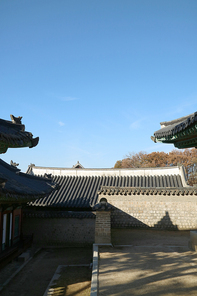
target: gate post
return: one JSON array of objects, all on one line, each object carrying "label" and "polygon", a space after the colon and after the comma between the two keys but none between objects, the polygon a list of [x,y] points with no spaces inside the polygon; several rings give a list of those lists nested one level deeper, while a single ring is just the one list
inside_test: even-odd
[{"label": "gate post", "polygon": [[94,206],[94,210],[96,210],[96,214],[95,233],[95,243],[98,244],[111,244],[111,205],[109,205],[106,198],[101,198],[100,202],[96,205]]}]

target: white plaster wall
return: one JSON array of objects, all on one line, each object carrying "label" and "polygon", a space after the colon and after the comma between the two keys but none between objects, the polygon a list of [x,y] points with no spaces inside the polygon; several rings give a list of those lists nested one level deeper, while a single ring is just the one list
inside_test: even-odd
[{"label": "white plaster wall", "polygon": [[32,169],[33,174],[36,175],[53,174],[51,175],[65,176],[69,175],[70,176],[133,176],[137,175],[140,176],[159,175],[157,176],[166,175],[180,175],[183,177],[182,167],[164,167],[158,168],[126,169],[75,169],[57,168],[53,168],[41,167],[33,166]]}]

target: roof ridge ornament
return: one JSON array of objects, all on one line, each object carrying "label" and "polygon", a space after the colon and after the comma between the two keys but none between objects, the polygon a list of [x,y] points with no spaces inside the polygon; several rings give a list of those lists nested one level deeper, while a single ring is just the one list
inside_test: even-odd
[{"label": "roof ridge ornament", "polygon": [[10,163],[11,166],[15,167],[19,166],[19,163],[13,162],[13,160],[11,160]]},{"label": "roof ridge ornament", "polygon": [[5,178],[0,177],[0,188],[4,188],[7,181],[7,179]]},{"label": "roof ridge ornament", "polygon": [[21,120],[22,118],[22,116],[16,117],[14,115],[10,114],[11,119],[14,124],[22,124]]}]

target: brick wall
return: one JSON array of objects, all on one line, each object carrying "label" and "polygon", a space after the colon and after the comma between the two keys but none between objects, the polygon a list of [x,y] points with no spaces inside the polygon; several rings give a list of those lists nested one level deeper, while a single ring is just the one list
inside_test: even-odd
[{"label": "brick wall", "polygon": [[90,244],[94,243],[95,229],[95,219],[89,218],[81,218],[83,219],[75,218],[45,218],[27,217],[23,217],[23,235],[30,234],[34,233],[34,243],[41,245],[58,245],[81,244]]},{"label": "brick wall", "polygon": [[121,228],[138,227],[147,228],[149,227],[159,229],[171,229],[188,230],[197,229],[197,196],[176,196],[148,195],[150,196],[142,195],[100,195],[99,199],[103,197],[107,198],[108,203],[112,205],[113,207],[111,214],[111,218],[112,228]]},{"label": "brick wall", "polygon": [[97,211],[96,214],[95,235],[95,243],[99,244],[104,243],[111,243],[111,220],[110,215],[111,217],[111,212],[109,211]]}]

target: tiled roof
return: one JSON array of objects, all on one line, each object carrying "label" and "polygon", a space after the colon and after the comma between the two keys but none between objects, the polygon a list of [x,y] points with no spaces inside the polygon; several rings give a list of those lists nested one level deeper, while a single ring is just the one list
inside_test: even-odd
[{"label": "tiled roof", "polygon": [[166,137],[169,136],[173,136],[178,133],[183,131],[189,127],[193,125],[197,122],[197,112],[194,113],[189,115],[172,121],[166,122],[162,122],[161,125],[165,126],[155,132],[154,133],[154,137],[159,139],[160,138]]},{"label": "tiled roof", "polygon": [[78,160],[77,162],[74,166],[73,164],[73,168],[79,168],[84,169],[84,168],[79,162]]},{"label": "tiled roof", "polygon": [[51,179],[37,177],[20,172],[20,170],[15,167],[8,164],[0,159],[0,203],[6,203],[11,201],[20,203],[29,201],[36,198],[44,196],[50,193],[58,186],[54,184]]},{"label": "tiled roof", "polygon": [[98,192],[101,188],[101,186],[126,187],[132,187],[141,188],[139,187],[152,188],[159,187],[182,188],[183,186],[182,180],[180,175],[160,175],[138,176],[136,171],[136,176],[53,176],[52,180],[60,185],[60,190],[53,192],[47,197],[42,198],[34,201],[29,204],[30,206],[45,207],[55,207],[75,209],[80,209],[87,208],[89,209],[93,206],[98,202]]},{"label": "tiled roof", "polygon": [[[144,168],[89,168],[83,169],[69,168],[47,167],[35,166],[34,164],[30,164],[28,168],[26,173],[33,175],[44,176],[45,174],[53,176],[89,176],[87,177],[94,176],[111,176],[115,177],[134,176],[156,176],[175,175],[179,175],[183,176],[185,174],[183,166],[158,167]],[[186,186],[185,181],[184,182],[185,177],[183,177],[182,180],[184,186]]]},{"label": "tiled roof", "polygon": [[178,196],[183,195],[197,195],[197,188],[193,187],[187,188],[177,188],[157,188],[159,187],[151,188],[146,188],[140,187],[142,188],[127,187],[129,188],[122,187],[116,188],[118,187],[112,187],[102,186],[98,193],[100,194],[107,195],[165,195],[174,195]]},{"label": "tiled roof", "polygon": [[4,153],[6,152],[8,148],[27,147],[31,148],[36,146],[38,144],[39,138],[40,137],[34,138],[33,139],[33,135],[29,132],[25,132],[25,127],[22,123],[21,125],[21,120],[22,116],[17,118],[10,114],[12,121],[8,121],[6,120],[0,119],[0,153]]}]

